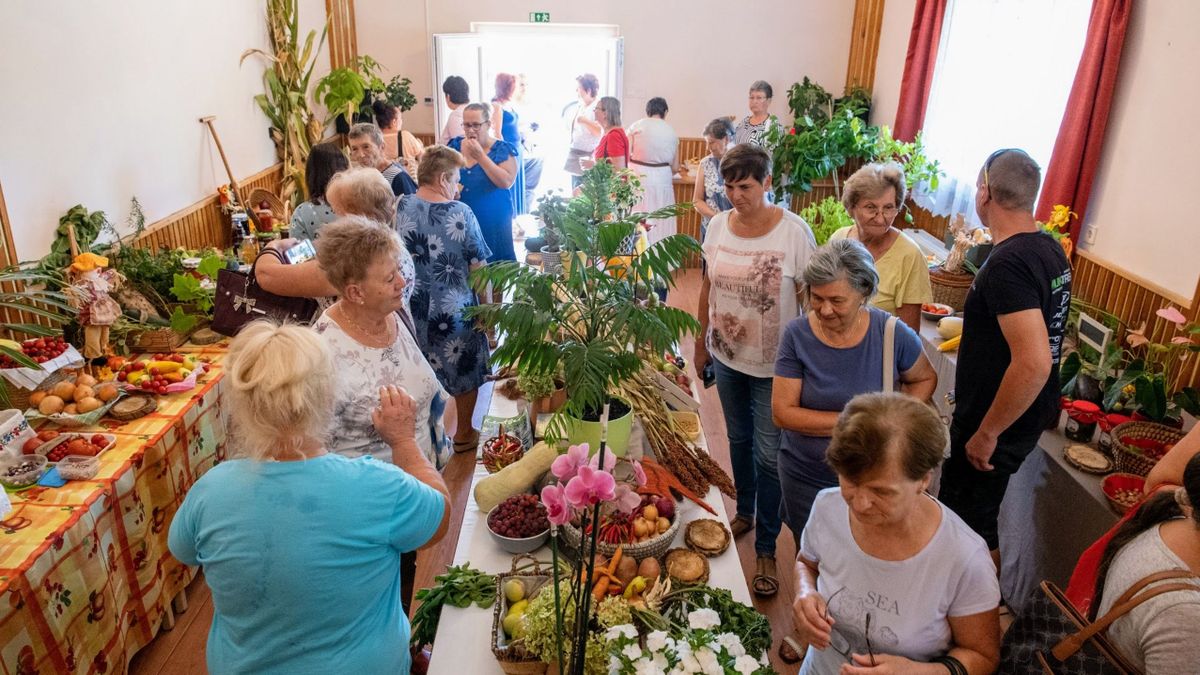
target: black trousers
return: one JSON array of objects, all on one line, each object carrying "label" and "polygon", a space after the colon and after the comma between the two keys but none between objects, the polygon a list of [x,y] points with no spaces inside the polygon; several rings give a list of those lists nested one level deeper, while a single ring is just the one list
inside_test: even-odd
[{"label": "black trousers", "polygon": [[998,515],[1010,479],[1036,445],[1040,435],[1014,440],[1001,438],[989,463],[995,468],[991,471],[978,471],[967,459],[965,445],[975,431],[975,427],[966,428],[956,422],[950,426],[951,455],[944,465],[938,499],[950,508],[984,539],[991,550],[998,550]]}]

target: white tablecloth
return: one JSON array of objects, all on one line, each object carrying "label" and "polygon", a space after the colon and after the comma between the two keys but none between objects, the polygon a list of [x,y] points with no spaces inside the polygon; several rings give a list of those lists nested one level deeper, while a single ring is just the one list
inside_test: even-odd
[{"label": "white tablecloth", "polygon": [[[429,670],[430,675],[479,675],[502,672],[491,651],[488,637],[492,628],[493,608],[481,609],[473,605],[464,609],[447,606],[442,611]],[[469,561],[473,567],[493,574],[510,571],[512,556],[499,548],[488,533],[485,521],[486,514],[480,511],[473,498],[474,484],[487,474],[483,466],[477,464],[468,505],[464,515],[453,563],[458,565]],[[732,545],[721,555],[710,559],[710,586],[730,589],[734,599],[748,605],[753,605],[736,547]],[[678,514],[685,524],[693,519],[714,517],[689,499],[678,503]],[[722,497],[714,486],[705,498],[722,522],[729,523]],[[495,394],[488,415],[510,416],[516,404]],[[550,561],[551,553],[548,545],[533,553],[539,560]],[[673,546],[683,547],[684,528],[680,527]],[[706,445],[702,434],[699,444],[703,449]]]}]

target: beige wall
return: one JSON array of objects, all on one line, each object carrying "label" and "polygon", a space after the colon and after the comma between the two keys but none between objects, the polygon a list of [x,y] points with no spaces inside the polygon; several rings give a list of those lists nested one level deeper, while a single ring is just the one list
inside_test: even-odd
[{"label": "beige wall", "polygon": [[[1200,273],[1200,214],[1193,213],[1195,186],[1200,185],[1200,163],[1196,162],[1195,112],[1200,103],[1194,64],[1200,61],[1200,37],[1193,28],[1200,24],[1200,4],[1191,0],[1158,0],[1134,3],[1103,155],[1087,213],[1082,247],[1118,267],[1144,279],[1183,300],[1192,298]],[[890,124],[894,118],[915,0],[887,0],[876,72],[876,92],[873,122]]]},{"label": "beige wall", "polygon": [[[109,3],[67,3],[14,0],[0,4],[0,91],[4,92],[0,115],[0,174],[19,258],[32,260],[46,254],[60,216],[75,204],[106,212],[110,220],[123,225],[132,195],[138,196],[150,223],[212,194],[228,178],[206,128],[197,121],[203,115],[217,115],[216,124],[235,175],[242,178],[269,166],[277,160],[267,133],[268,123],[251,98],[262,91],[262,60],[249,60],[239,68],[239,55],[249,47],[268,48],[263,3],[246,0],[209,0],[199,3],[130,0],[117,6]],[[301,22],[310,28],[325,20],[322,0],[301,0]],[[318,56],[318,77],[329,69],[325,51]]]},{"label": "beige wall", "polygon": [[[612,0],[602,3],[573,0],[546,0],[527,6],[483,0],[356,0],[358,52],[376,57],[391,72],[413,78],[418,98],[440,95],[440,83],[432,84],[428,35],[469,31],[471,22],[527,22],[529,11],[549,11],[553,22],[617,24],[625,43],[624,91],[627,122],[638,118],[647,98],[662,95],[671,104],[670,120],[681,136],[698,136],[704,124],[720,114],[745,114],[747,86],[755,79],[767,79],[776,89],[772,113],[786,114],[786,88],[807,74],[832,91],[840,92],[844,86],[854,5],[851,0],[792,0],[761,5],[740,6],[717,0],[650,2],[643,0]],[[422,104],[405,115],[405,128],[417,131],[432,131],[433,107]]]}]

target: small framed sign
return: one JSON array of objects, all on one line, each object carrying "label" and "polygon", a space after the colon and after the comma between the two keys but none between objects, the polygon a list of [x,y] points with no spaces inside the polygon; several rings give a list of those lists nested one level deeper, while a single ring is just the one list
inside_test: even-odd
[{"label": "small framed sign", "polygon": [[1096,350],[1102,356],[1112,336],[1113,331],[1088,314],[1081,312],[1079,318],[1078,338],[1080,342],[1089,346]]},{"label": "small framed sign", "polygon": [[531,23],[550,23],[550,12],[530,12],[530,19],[529,19]]}]

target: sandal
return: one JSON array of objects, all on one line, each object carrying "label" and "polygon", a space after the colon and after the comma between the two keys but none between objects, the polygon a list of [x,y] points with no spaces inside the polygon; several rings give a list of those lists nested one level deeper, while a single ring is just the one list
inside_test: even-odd
[{"label": "sandal", "polygon": [[776,561],[773,556],[760,556],[756,559],[756,573],[753,578],[752,585],[755,595],[765,598],[774,596],[778,592],[779,584],[777,577]]},{"label": "sandal", "polygon": [[741,515],[737,515],[730,524],[730,530],[734,538],[737,538],[754,528],[754,523],[753,518]]},{"label": "sandal", "polygon": [[480,435],[478,431],[472,430],[471,435],[464,439],[455,439],[453,442],[453,451],[458,454],[470,452],[475,454],[478,450]]},{"label": "sandal", "polygon": [[804,657],[806,650],[793,637],[784,637],[779,646],[777,652],[780,659],[789,664],[794,664],[800,662]]}]

